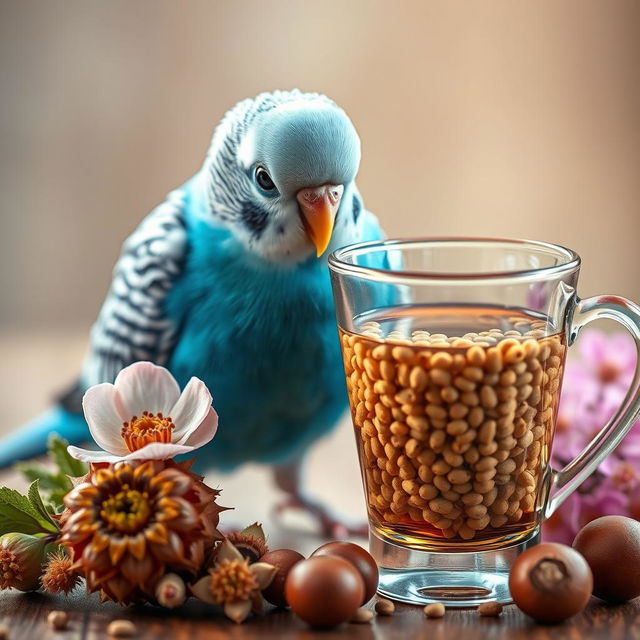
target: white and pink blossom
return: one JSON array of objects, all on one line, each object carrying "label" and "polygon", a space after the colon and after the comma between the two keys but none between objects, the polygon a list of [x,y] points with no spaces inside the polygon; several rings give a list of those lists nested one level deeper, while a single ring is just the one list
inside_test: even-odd
[{"label": "white and pink blossom", "polygon": [[102,450],[94,451],[72,446],[68,448],[70,455],[77,459],[94,463],[113,463],[122,460],[166,459],[191,452],[211,441],[217,431],[218,417],[212,406],[212,396],[204,383],[193,376],[181,392],[178,383],[167,369],[148,362],[136,362],[121,371],[113,384],[107,383],[98,384],[88,389],[83,398],[83,409],[92,437]]}]

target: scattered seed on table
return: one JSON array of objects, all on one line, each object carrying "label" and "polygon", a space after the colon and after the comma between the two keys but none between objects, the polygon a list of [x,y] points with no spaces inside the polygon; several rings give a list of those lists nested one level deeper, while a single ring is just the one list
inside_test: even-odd
[{"label": "scattered seed on table", "polygon": [[349,622],[361,624],[368,623],[373,619],[374,615],[373,611],[364,607],[360,607],[355,613]]},{"label": "scattered seed on table", "polygon": [[49,627],[55,630],[62,630],[66,628],[68,624],[69,618],[67,612],[59,610],[55,610],[48,613],[47,620]]},{"label": "scattered seed on table", "polygon": [[499,603],[494,601],[480,604],[477,609],[478,613],[482,616],[495,617],[500,616],[503,610],[503,606]]},{"label": "scattered seed on table", "polygon": [[392,616],[395,611],[395,605],[391,600],[379,598],[375,605],[375,610],[379,615],[384,616]]},{"label": "scattered seed on table", "polygon": [[426,617],[431,618],[440,618],[444,617],[445,613],[445,607],[442,603],[436,602],[438,603],[430,603],[424,607],[424,613]]},{"label": "scattered seed on table", "polygon": [[137,628],[132,621],[124,619],[119,619],[111,622],[107,628],[107,634],[112,637],[123,638],[134,637],[137,633]]}]

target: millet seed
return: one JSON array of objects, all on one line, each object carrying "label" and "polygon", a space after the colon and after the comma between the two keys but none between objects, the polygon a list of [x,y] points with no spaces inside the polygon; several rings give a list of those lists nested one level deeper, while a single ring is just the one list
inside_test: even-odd
[{"label": "millet seed", "polygon": [[47,617],[47,622],[50,628],[57,630],[63,630],[67,627],[69,619],[67,612],[59,610],[50,611]]},{"label": "millet seed", "polygon": [[107,627],[107,634],[112,637],[121,638],[125,638],[134,637],[137,633],[137,628],[132,621],[124,619],[119,619],[111,622]]},{"label": "millet seed", "polygon": [[499,527],[521,523],[522,527],[533,525],[541,468],[546,463],[553,418],[557,404],[565,347],[559,335],[547,336],[527,321],[504,333],[497,329],[453,338],[418,330],[408,342],[399,331],[384,338],[380,325],[367,324],[367,336],[342,333],[341,341],[354,424],[358,431],[372,519],[392,525],[407,524],[431,527],[440,537],[472,540],[479,535],[496,537]]},{"label": "millet seed", "polygon": [[479,615],[489,617],[496,617],[500,615],[503,610],[503,606],[499,603],[494,601],[480,604],[477,610]]},{"label": "millet seed", "polygon": [[391,600],[380,598],[375,602],[375,610],[378,615],[383,616],[392,616],[395,611],[395,604]]},{"label": "millet seed", "polygon": [[423,610],[426,617],[431,618],[440,618],[444,617],[445,613],[445,607],[442,603],[436,602],[438,603],[431,603],[425,606]]},{"label": "millet seed", "polygon": [[360,607],[355,613],[349,622],[354,623],[363,624],[371,622],[374,616],[374,612],[369,609],[364,607]]}]

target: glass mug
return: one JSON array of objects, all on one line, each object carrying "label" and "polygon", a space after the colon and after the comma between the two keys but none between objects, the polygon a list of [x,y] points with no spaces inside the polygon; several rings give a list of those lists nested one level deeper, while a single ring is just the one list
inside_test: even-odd
[{"label": "glass mug", "polygon": [[329,261],[349,398],[368,510],[371,550],[380,567],[379,592],[396,600],[419,604],[439,601],[451,606],[472,606],[487,601],[509,602],[508,572],[518,554],[539,541],[541,525],[619,443],[640,414],[640,374],[636,371],[629,393],[615,416],[572,462],[558,472],[549,466],[566,350],[586,323],[606,317],[625,325],[640,346],[640,307],[618,296],[600,296],[582,300],[575,294],[581,259],[575,252],[549,243],[499,239],[439,238],[363,243],[339,249],[330,256]]}]

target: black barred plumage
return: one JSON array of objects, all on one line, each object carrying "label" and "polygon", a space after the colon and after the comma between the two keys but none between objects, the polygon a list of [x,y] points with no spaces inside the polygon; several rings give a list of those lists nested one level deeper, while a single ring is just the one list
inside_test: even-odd
[{"label": "black barred plumage", "polygon": [[265,229],[269,215],[270,214],[255,203],[250,201],[242,203],[242,218],[246,226],[250,231],[254,237],[259,237]]},{"label": "black barred plumage", "polygon": [[181,273],[186,249],[186,230],[183,216],[184,196],[178,189],[170,194],[165,202],[157,207],[140,225],[124,244],[122,253],[114,269],[112,286],[91,332],[90,352],[84,363],[82,383],[85,387],[105,381],[111,382],[122,368],[136,360],[151,360],[160,364],[166,364],[173,348],[176,328],[166,316],[163,308],[165,297],[176,277]]},{"label": "black barred plumage", "polygon": [[360,199],[357,194],[353,194],[352,211],[353,219],[354,223],[357,223],[360,214],[362,210],[362,203]]},{"label": "black barred plumage", "polygon": [[[176,190],[144,220],[124,244],[122,252],[113,272],[113,282],[91,334],[90,350],[84,364],[80,387],[86,388],[94,384],[113,381],[120,370],[136,360],[149,360],[161,365],[168,365],[180,329],[166,316],[165,301],[183,267],[187,250],[187,232],[184,215],[185,197],[182,190]],[[255,188],[238,162],[239,148],[257,117],[289,102],[309,101],[334,106],[333,101],[319,94],[307,94],[296,91],[266,93],[239,103],[227,113],[216,129],[198,184],[208,199],[208,211],[216,220],[247,234],[251,250],[268,235],[268,225],[273,212],[255,196]],[[354,193],[352,215],[334,221],[345,237],[349,237],[344,227],[358,221],[362,206],[359,196]],[[287,238],[285,225],[281,219],[273,229],[278,238]]]},{"label": "black barred plumage", "polygon": [[252,200],[252,193],[248,190],[245,182],[239,180],[235,169],[237,162],[236,157],[239,145],[256,116],[269,111],[289,102],[304,100],[324,103],[335,106],[334,102],[322,94],[314,93],[303,93],[297,90],[259,94],[256,98],[243,100],[227,112],[214,134],[207,160],[208,169],[211,179],[209,194],[212,208],[221,219],[226,220],[237,218],[242,215],[238,204]]}]

